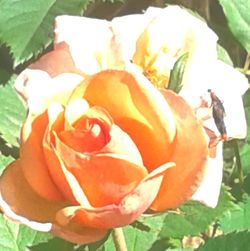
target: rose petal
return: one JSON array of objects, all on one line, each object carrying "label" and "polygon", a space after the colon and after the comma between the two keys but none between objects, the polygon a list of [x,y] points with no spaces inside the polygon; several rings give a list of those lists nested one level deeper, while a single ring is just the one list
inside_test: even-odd
[{"label": "rose petal", "polygon": [[46,72],[52,77],[54,77],[63,73],[79,73],[79,69],[78,71],[75,66],[71,56],[67,51],[63,50],[54,50],[44,55],[40,58],[34,63],[29,66],[30,69],[42,70],[42,71]]},{"label": "rose petal", "polygon": [[74,243],[81,244],[85,244],[95,242],[100,240],[104,238],[108,233],[108,231],[104,229],[101,229],[86,227],[72,222],[66,226],[62,226],[55,224],[52,227],[51,232],[56,235],[64,239]]},{"label": "rose petal", "polygon": [[75,152],[64,144],[56,136],[56,142],[55,151],[64,163],[67,168],[76,178],[86,195],[91,205],[100,207],[108,204],[117,203],[137,185],[147,174],[147,170],[143,166],[139,166],[122,158],[123,156],[116,155],[111,153],[105,154],[106,153],[100,154],[98,152],[95,154],[82,154]]},{"label": "rose petal", "polygon": [[76,86],[83,78],[82,76],[75,74],[71,73],[67,73],[61,74],[54,78],[50,78],[50,77],[46,72],[39,70],[34,70],[26,69],[19,75],[15,82],[15,87],[19,93],[28,103],[30,113],[37,114],[41,113],[49,107],[52,102],[59,102],[65,105],[68,98],[72,91]]},{"label": "rose petal", "polygon": [[74,93],[71,99],[76,99],[83,96],[90,104],[100,106],[106,109],[113,118],[115,123],[130,136],[138,148],[141,154],[146,167],[151,170],[162,164],[167,162],[171,150],[170,146],[175,135],[175,127],[172,113],[166,101],[158,91],[152,85],[149,81],[138,72],[133,72],[134,76],[127,72],[123,71],[115,71],[110,70],[101,72],[87,79],[75,89]]},{"label": "rose petal", "polygon": [[[167,8],[153,11],[157,14],[145,28],[138,39],[136,45],[136,51],[133,58],[133,62],[142,68],[145,73],[150,75],[153,72],[154,77],[161,79],[168,79],[169,77],[170,71],[178,58],[182,55],[187,52],[189,53],[189,59],[186,67],[189,68],[189,65],[194,65],[200,69],[205,66],[200,64],[202,57],[204,62],[211,59],[216,59],[216,43],[217,37],[212,30],[208,28],[206,24],[178,6],[168,6]],[[189,73],[190,69],[189,70],[185,70],[187,76],[183,75],[183,82],[187,85],[192,84],[191,79],[188,78],[194,76]],[[148,11],[152,12],[152,8]]]},{"label": "rose petal", "polygon": [[100,20],[91,18],[70,16],[56,16],[55,41],[55,48],[62,43],[66,43],[76,66],[84,73],[89,74],[93,74],[97,72],[101,69],[107,69],[108,65],[108,58],[110,47],[110,43],[112,39],[113,35],[108,21]]},{"label": "rose petal", "polygon": [[37,194],[29,184],[26,180],[24,174],[20,165],[20,160],[17,160],[7,167],[0,179],[0,184],[1,198],[0,205],[2,209],[7,216],[24,224],[29,225],[34,229],[41,231],[48,231],[51,226],[50,222],[53,222],[56,212],[64,207],[69,204],[62,202],[52,202],[44,199]]},{"label": "rose petal", "polygon": [[120,52],[122,59],[123,57],[124,62],[128,62],[132,59],[136,49],[136,41],[141,33],[142,33],[146,26],[151,20],[161,9],[159,8],[148,8],[146,12],[143,14],[137,14],[127,15],[119,17],[115,17],[111,22],[112,30],[113,31],[116,42],[120,47]]},{"label": "rose petal", "polygon": [[116,205],[109,205],[104,207],[98,208],[85,208],[77,206],[65,208],[57,213],[57,218],[58,222],[63,225],[67,225],[72,220],[88,226],[94,226],[98,228],[111,228],[118,227],[132,223],[135,219],[141,215],[150,205],[156,196],[160,186],[164,174],[167,169],[175,165],[172,163],[168,163],[156,169],[146,177],[142,180],[140,184]]},{"label": "rose petal", "polygon": [[22,168],[25,177],[33,190],[37,192],[40,196],[49,200],[59,200],[63,199],[62,195],[55,185],[49,174],[46,161],[45,161],[43,153],[42,144],[43,136],[47,126],[48,122],[48,118],[46,113],[43,113],[36,117],[29,114],[23,126],[22,131],[21,137],[20,158],[20,164]]},{"label": "rose petal", "polygon": [[74,204],[79,203],[85,205],[90,205],[85,195],[74,176],[66,169],[63,163],[60,158],[54,150],[53,143],[55,141],[52,134],[49,133],[55,131],[59,128],[63,129],[64,125],[64,110],[60,104],[55,104],[51,105],[48,111],[49,120],[48,123],[48,127],[44,135],[42,144],[44,156],[47,164],[48,170],[50,174],[53,181],[64,196],[66,198]]},{"label": "rose petal", "polygon": [[65,227],[55,224],[55,216],[57,211],[68,205],[67,203],[63,202],[57,203],[46,200],[40,197],[34,192],[25,179],[20,166],[20,162],[19,160],[12,163],[4,172],[0,180],[0,207],[1,209],[7,217],[17,222],[24,224],[37,231],[49,232],[50,231],[54,234],[74,243],[87,243],[96,241],[101,239],[106,235],[107,231],[102,229],[87,228],[76,224],[70,224]]},{"label": "rose petal", "polygon": [[78,99],[71,102],[66,106],[65,113],[65,123],[64,130],[56,132],[57,134],[62,141],[69,146],[74,150],[80,152],[87,152],[98,151],[102,149],[110,140],[110,132],[113,122],[112,118],[110,116],[105,110],[100,107],[92,107],[89,109],[88,103],[83,99]]},{"label": "rose petal", "polygon": [[72,128],[72,125],[79,119],[84,115],[86,114],[90,107],[86,100],[82,99],[77,99],[79,100],[75,100],[72,102],[68,103],[65,109],[65,127],[66,131],[68,128],[66,127]]},{"label": "rose petal", "polygon": [[203,178],[207,163],[208,150],[206,138],[201,122],[197,120],[196,116],[190,106],[186,103],[184,99],[172,92],[163,90],[162,93],[170,105],[170,106],[175,117],[177,131],[175,141],[174,140],[175,147],[172,155],[168,160],[176,163],[176,167],[167,171],[158,194],[151,207],[153,210],[160,211],[170,208],[174,208],[189,199],[196,190]]},{"label": "rose petal", "polygon": [[193,193],[192,199],[195,200],[199,201],[210,207],[215,208],[218,202],[220,191],[222,179],[223,171],[223,161],[222,146],[222,142],[219,142],[219,143],[216,148],[216,157],[214,158],[210,158],[208,159],[207,168],[205,175],[200,185],[194,194]]},{"label": "rose petal", "polygon": [[137,147],[129,136],[128,134],[121,130],[118,126],[114,125],[113,125],[111,129],[110,134],[111,139],[109,143],[102,149],[100,150],[99,155],[102,154],[109,155],[110,153],[110,156],[115,153],[116,156],[128,161],[129,161],[136,164],[136,165],[143,166],[143,161],[139,151]]}]

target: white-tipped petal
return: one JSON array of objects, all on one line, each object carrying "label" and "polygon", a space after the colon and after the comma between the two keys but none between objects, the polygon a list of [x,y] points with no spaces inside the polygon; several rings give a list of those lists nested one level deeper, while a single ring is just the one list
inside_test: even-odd
[{"label": "white-tipped petal", "polygon": [[222,143],[220,142],[217,146],[216,157],[214,158],[209,158],[207,166],[207,168],[204,179],[195,193],[192,197],[193,200],[196,200],[201,202],[210,207],[215,208],[218,202],[219,197],[220,193],[221,184],[222,180],[223,170]]},{"label": "white-tipped petal", "polygon": [[30,113],[36,114],[40,113],[48,108],[51,103],[58,102],[65,105],[67,101],[73,90],[83,79],[83,77],[77,74],[71,73],[63,73],[53,78],[50,77],[45,71],[37,70],[26,69],[18,76],[15,82],[15,87],[19,93],[27,102]]}]

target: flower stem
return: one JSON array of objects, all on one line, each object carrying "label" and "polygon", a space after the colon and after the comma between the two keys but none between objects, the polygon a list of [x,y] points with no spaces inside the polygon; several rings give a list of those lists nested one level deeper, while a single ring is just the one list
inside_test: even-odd
[{"label": "flower stem", "polygon": [[112,231],[112,237],[115,245],[116,251],[127,251],[127,248],[125,239],[122,228],[114,228]]},{"label": "flower stem", "polygon": [[244,176],[241,162],[239,150],[238,144],[236,138],[234,141],[233,139],[234,154],[235,152],[236,161],[237,171],[239,180],[241,185],[243,184],[244,180]]}]

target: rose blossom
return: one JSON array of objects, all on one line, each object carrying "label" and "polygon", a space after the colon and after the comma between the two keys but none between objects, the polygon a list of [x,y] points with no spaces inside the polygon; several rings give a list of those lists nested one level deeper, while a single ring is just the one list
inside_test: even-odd
[{"label": "rose blossom", "polygon": [[[247,81],[240,73],[216,59],[216,36],[204,23],[177,7],[169,7],[165,9],[149,8],[143,15],[133,15],[116,18],[110,22],[82,17],[62,16],[56,18],[56,40],[54,50],[45,55],[18,76],[15,86],[27,102],[29,111],[21,132],[20,158],[8,166],[0,181],[1,197],[1,208],[8,217],[41,231],[51,231],[55,234],[73,242],[84,243],[92,242],[103,238],[111,228],[128,225],[149,208],[157,212],[176,207],[192,197],[214,207],[217,203],[222,173],[222,145],[220,141],[213,156],[208,146],[209,141],[204,128],[208,128],[219,138],[212,118],[201,120],[201,114],[211,108],[200,105],[201,98],[207,93],[207,89],[213,89],[223,101],[228,115],[225,119],[229,137],[244,137],[246,130],[244,114],[241,97],[247,87]],[[179,95],[160,87],[167,86],[170,72],[175,61],[185,52],[190,53],[183,78],[183,88]],[[217,177],[214,190],[210,190],[213,175]],[[229,101],[234,96],[235,106],[231,106]]]}]

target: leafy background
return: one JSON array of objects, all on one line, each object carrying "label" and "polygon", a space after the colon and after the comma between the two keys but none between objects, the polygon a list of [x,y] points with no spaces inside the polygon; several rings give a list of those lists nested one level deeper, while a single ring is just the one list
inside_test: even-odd
[{"label": "leafy background", "polygon": [[[82,0],[0,0],[0,139],[0,174],[7,164],[18,157],[19,137],[20,126],[25,117],[26,111],[25,105],[13,89],[13,83],[17,74],[21,72],[28,64],[44,53],[52,49],[53,35],[53,21],[55,16],[62,14],[84,15],[93,17],[110,19],[115,16],[140,12],[150,5],[163,7],[167,4],[177,4],[185,6],[202,16],[219,37],[218,57],[242,72],[249,78],[250,74],[249,66],[250,40],[250,0],[157,0],[153,1],[145,0],[141,1],[125,0],[121,1],[115,0],[104,1]],[[243,97],[248,126],[248,134],[245,140],[234,140],[224,144],[224,184],[222,189],[218,206],[214,209],[208,208],[196,202],[191,201],[183,205],[175,211],[152,217],[141,217],[131,225],[123,228],[129,251],[194,251],[246,251],[250,250],[250,110],[250,90]],[[16,224],[7,220],[0,213],[0,250],[13,251],[100,251],[111,251],[116,250],[110,237],[105,242],[79,246],[47,234],[36,232],[22,225]]]}]

